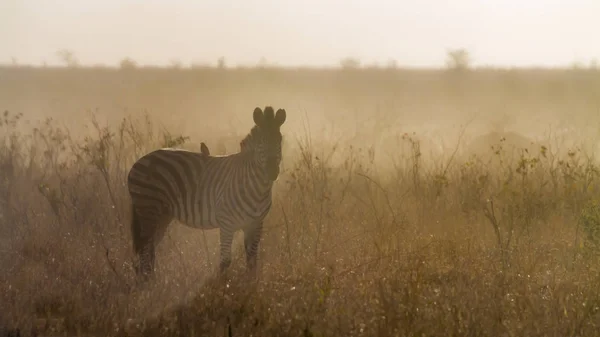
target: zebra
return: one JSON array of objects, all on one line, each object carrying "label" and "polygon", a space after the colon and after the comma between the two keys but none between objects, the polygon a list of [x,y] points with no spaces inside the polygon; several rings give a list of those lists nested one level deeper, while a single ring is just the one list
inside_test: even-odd
[{"label": "zebra", "polygon": [[269,212],[272,204],[272,187],[280,172],[282,135],[280,129],[286,119],[286,110],[280,109],[275,113],[270,105],[263,110],[257,107],[253,113],[254,125],[240,144],[240,152],[221,156],[209,156],[208,148],[199,153],[181,149],[165,148],[148,153],[136,161],[129,171],[127,180],[132,209],[131,226],[133,247],[139,263],[136,272],[145,279],[154,275],[155,247],[162,239],[169,224],[175,219],[187,226],[200,229],[219,229],[220,243],[219,273],[225,272],[231,263],[231,249],[234,232],[243,230],[247,271],[256,274],[257,254],[263,227],[263,221]]},{"label": "zebra", "polygon": [[201,153],[205,155],[206,156],[210,156],[210,151],[207,146],[204,142],[201,142],[200,149],[201,147]]}]

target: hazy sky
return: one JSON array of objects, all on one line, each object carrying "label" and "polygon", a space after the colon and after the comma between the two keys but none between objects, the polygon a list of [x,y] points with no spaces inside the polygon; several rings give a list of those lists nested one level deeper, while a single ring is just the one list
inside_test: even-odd
[{"label": "hazy sky", "polygon": [[341,58],[348,56],[359,58],[365,63],[384,62],[394,58],[399,65],[418,66],[443,66],[447,48],[467,47],[477,64],[512,65],[568,65],[576,61],[586,64],[593,58],[600,58],[600,0],[273,0],[96,0],[0,0],[0,63],[7,63],[14,57],[21,63],[38,64],[59,62],[55,52],[63,47],[72,50],[83,64],[116,64],[127,55],[142,64],[169,64],[171,59],[179,59],[185,66],[193,62],[214,64],[221,55],[231,64],[256,64],[263,56],[267,61],[283,65],[338,65]]}]

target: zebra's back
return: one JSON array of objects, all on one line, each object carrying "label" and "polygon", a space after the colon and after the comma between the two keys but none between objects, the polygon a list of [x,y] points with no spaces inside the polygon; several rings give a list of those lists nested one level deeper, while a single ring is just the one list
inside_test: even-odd
[{"label": "zebra's back", "polygon": [[206,213],[207,209],[202,187],[202,183],[210,157],[203,154],[180,149],[165,148],[151,152],[140,158],[132,167],[128,175],[128,186],[135,207],[144,209],[148,212],[160,212],[165,216],[178,219],[183,223],[191,226],[211,228],[210,221]]}]

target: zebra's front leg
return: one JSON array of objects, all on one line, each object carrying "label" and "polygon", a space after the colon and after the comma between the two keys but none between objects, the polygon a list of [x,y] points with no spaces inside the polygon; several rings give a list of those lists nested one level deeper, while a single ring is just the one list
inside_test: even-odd
[{"label": "zebra's front leg", "polygon": [[249,227],[244,230],[244,243],[246,255],[246,259],[247,269],[250,274],[255,277],[256,276],[257,260],[259,244],[261,239],[262,233],[262,228],[263,224],[261,220],[261,222],[256,223]]},{"label": "zebra's front leg", "polygon": [[234,231],[230,229],[226,226],[220,228],[220,266],[219,272],[222,273],[227,270],[231,263],[231,249],[234,233]]}]

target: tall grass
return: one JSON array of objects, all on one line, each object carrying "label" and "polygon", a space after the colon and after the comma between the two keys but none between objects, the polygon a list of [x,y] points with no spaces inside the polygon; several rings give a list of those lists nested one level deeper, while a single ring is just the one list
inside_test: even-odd
[{"label": "tall grass", "polygon": [[598,261],[591,245],[599,223],[579,213],[593,214],[598,191],[599,171],[594,161],[573,150],[558,158],[550,147],[540,146],[537,152],[523,151],[510,161],[500,139],[489,153],[502,164],[491,166],[476,157],[450,156],[440,165],[434,165],[420,152],[419,141],[407,136],[400,138],[395,155],[395,169],[381,170],[374,161],[373,150],[338,145],[320,145],[305,134],[277,184],[273,209],[268,218],[260,252],[261,276],[255,284],[244,277],[244,261],[239,248],[227,279],[213,279],[219,235],[172,225],[158,252],[158,280],[142,288],[134,283],[133,257],[128,226],[129,212],[125,178],[130,164],[148,150],[163,146],[181,146],[197,150],[200,144],[191,144],[186,137],[165,133],[147,116],[124,118],[116,127],[105,126],[94,119],[87,137],[77,138],[51,120],[38,124],[29,134],[21,131],[22,116],[5,112],[1,123],[0,156],[2,264],[0,303],[3,324],[28,329],[67,331],[72,334],[120,335],[142,330],[148,335],[318,336],[391,335],[558,335],[598,335],[600,303]]},{"label": "tall grass", "polygon": [[[225,69],[182,70],[140,69],[125,72],[97,69],[0,69],[0,100],[7,111],[0,120],[0,327],[70,335],[124,335],[241,336],[508,335],[599,336],[599,171],[597,157],[598,72],[553,70],[487,70],[453,74],[436,71]],[[215,279],[219,232],[194,230],[173,222],[157,251],[157,282],[142,286],[136,284],[129,226],[129,200],[124,179],[133,161],[152,149],[170,145],[199,151],[202,140],[216,153],[237,151],[237,143],[250,127],[249,110],[265,103],[285,107],[289,113],[284,132],[284,159],[282,173],[274,188],[274,202],[260,247],[258,283],[247,280],[239,234],[234,243],[234,261],[226,279]],[[579,140],[566,139],[556,126],[574,125]],[[442,125],[466,123],[449,138]],[[480,121],[495,122],[493,129]]]}]

